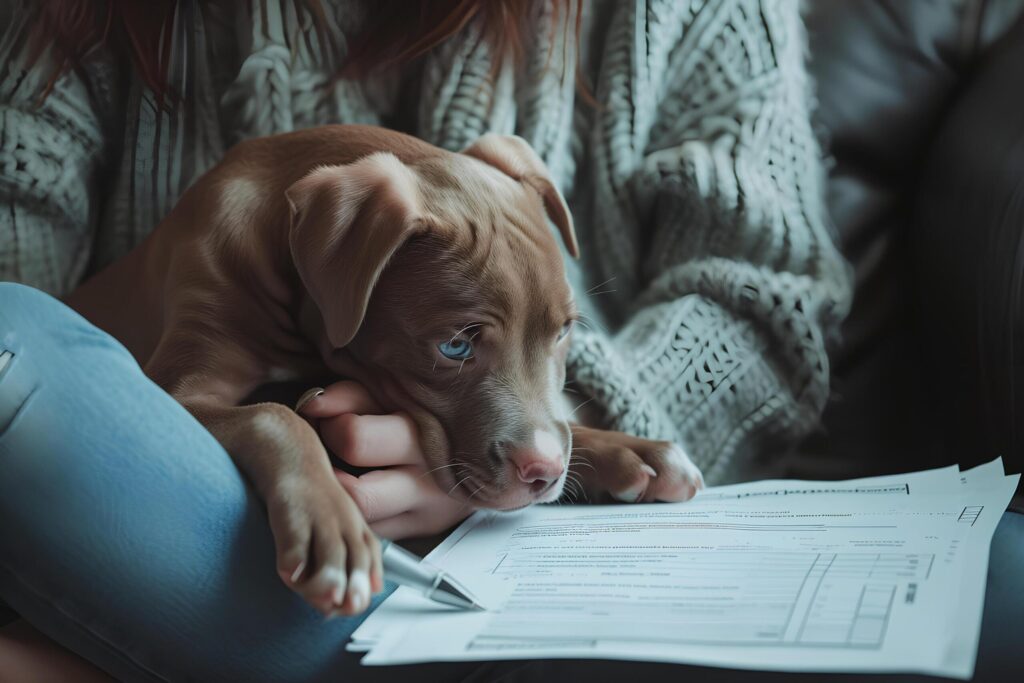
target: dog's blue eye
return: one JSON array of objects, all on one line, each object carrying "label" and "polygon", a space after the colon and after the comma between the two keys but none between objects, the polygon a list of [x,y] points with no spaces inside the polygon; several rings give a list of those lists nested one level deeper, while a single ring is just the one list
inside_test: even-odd
[{"label": "dog's blue eye", "polygon": [[468,341],[461,339],[455,339],[438,344],[438,349],[442,355],[449,359],[459,361],[466,360],[472,357],[472,344]]},{"label": "dog's blue eye", "polygon": [[558,339],[559,341],[565,338],[573,327],[573,320],[568,320],[563,326],[559,334]]}]

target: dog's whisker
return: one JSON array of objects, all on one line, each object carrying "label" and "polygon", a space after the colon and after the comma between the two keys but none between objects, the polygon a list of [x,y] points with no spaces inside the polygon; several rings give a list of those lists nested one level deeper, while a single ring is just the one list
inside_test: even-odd
[{"label": "dog's whisker", "polygon": [[445,494],[451,498],[451,495],[461,484],[470,479],[473,475],[468,475],[460,480],[456,482],[456,484]]},{"label": "dog's whisker", "polygon": [[575,488],[570,492],[570,498],[571,504],[577,504],[579,501],[579,495]]},{"label": "dog's whisker", "polygon": [[590,503],[588,494],[587,496],[586,488],[583,484],[582,480],[577,473],[570,473],[573,478],[574,486],[578,490],[579,494],[584,500],[584,501]]},{"label": "dog's whisker", "polygon": [[582,402],[578,405],[571,411],[570,416],[574,416],[577,411],[591,402],[595,400],[595,397],[592,397]]},{"label": "dog's whisker", "polygon": [[[475,327],[480,327],[480,323],[474,322],[467,324],[452,336],[448,343],[454,342],[458,337],[469,329]],[[479,331],[476,333],[479,334]]]},{"label": "dog's whisker", "polygon": [[604,281],[595,285],[587,290],[586,294],[591,294],[595,290],[614,281],[618,276],[612,276]]},{"label": "dog's whisker", "polygon": [[[596,472],[597,471],[593,464],[587,461],[580,459],[578,459],[574,464],[576,464],[587,467]],[[570,469],[571,471],[572,464],[570,464]]]},{"label": "dog's whisker", "polygon": [[560,496],[558,500],[559,503],[572,504],[572,490],[567,479]]},{"label": "dog's whisker", "polygon": [[464,502],[464,507],[469,507],[472,500],[474,496],[478,493],[484,488],[485,488],[485,484],[481,484],[479,487],[474,490]]},{"label": "dog's whisker", "polygon": [[568,467],[569,472],[575,475],[582,480],[582,473],[578,470],[573,470],[574,465],[578,465],[581,467],[586,467],[595,472],[597,472],[597,468],[593,464],[582,458],[578,457],[574,460],[570,456],[570,461]]},{"label": "dog's whisker", "polygon": [[570,471],[573,464],[578,464],[586,466],[596,471],[594,465],[587,460],[573,452],[574,453],[570,453],[569,464]]},{"label": "dog's whisker", "polygon": [[439,466],[425,471],[418,477],[420,478],[424,477],[434,472],[444,469],[454,467],[458,467],[465,468],[469,467],[465,464],[460,462],[453,462],[446,465]]}]

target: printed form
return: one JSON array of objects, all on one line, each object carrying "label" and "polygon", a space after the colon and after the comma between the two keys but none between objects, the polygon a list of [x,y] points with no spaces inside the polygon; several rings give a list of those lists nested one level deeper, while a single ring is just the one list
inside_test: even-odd
[{"label": "printed form", "polygon": [[437,606],[402,587],[356,630],[349,650],[368,651],[363,664],[530,658],[614,658],[789,671],[914,671],[968,679],[974,670],[991,537],[1016,488],[1018,476],[1004,477],[1001,460],[961,473],[956,467],[911,474],[841,482],[774,481],[709,489],[683,504],[596,506],[536,506],[512,513],[476,512],[426,559],[455,575],[477,593],[491,609],[477,614]]}]

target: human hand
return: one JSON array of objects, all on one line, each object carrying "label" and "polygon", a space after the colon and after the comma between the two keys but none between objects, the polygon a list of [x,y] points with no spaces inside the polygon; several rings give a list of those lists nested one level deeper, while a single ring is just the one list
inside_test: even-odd
[{"label": "human hand", "polygon": [[472,512],[472,507],[451,497],[437,485],[429,471],[420,446],[417,426],[408,415],[401,413],[386,414],[361,384],[346,379],[323,389],[310,389],[298,402],[295,411],[312,422],[327,448],[348,464],[364,468],[378,468],[357,477],[336,468],[335,476],[356,503],[374,532],[383,537],[395,540],[438,533],[460,522]]}]

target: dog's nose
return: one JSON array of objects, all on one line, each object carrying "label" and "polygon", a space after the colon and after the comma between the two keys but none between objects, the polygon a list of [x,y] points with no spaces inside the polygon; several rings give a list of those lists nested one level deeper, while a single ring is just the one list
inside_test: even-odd
[{"label": "dog's nose", "polygon": [[518,448],[510,451],[507,456],[515,468],[518,479],[529,486],[531,493],[538,494],[544,492],[561,477],[565,468],[560,454],[551,455],[534,448]]}]

